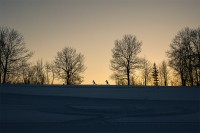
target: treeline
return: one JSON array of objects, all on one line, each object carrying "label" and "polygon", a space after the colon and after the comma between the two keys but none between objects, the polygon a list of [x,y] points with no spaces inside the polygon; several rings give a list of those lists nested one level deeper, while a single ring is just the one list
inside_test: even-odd
[{"label": "treeline", "polygon": [[[160,64],[150,62],[146,57],[142,58],[138,56],[141,51],[142,42],[138,41],[135,35],[124,35],[121,40],[115,40],[113,49],[112,50],[112,58],[110,62],[110,68],[113,72],[111,78],[115,81],[117,85],[140,85],[149,86],[147,85],[175,86],[179,85],[186,86],[200,86],[200,27],[193,29],[187,27],[187,28],[180,30],[174,38],[169,46],[170,48],[166,53],[168,61],[163,60]],[[83,73],[86,69],[84,62],[84,55],[76,51],[76,49],[70,47],[66,47],[59,51],[52,62],[43,62],[43,59],[39,60],[35,63],[30,63],[29,59],[33,56],[33,52],[26,48],[23,35],[16,30],[5,27],[0,27],[0,83],[20,84],[54,84],[55,80],[62,80],[66,85],[77,84],[81,84],[84,80]]]}]

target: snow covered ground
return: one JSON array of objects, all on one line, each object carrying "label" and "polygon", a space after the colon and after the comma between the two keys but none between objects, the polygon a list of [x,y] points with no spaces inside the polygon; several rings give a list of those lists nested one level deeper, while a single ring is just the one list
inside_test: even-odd
[{"label": "snow covered ground", "polygon": [[46,85],[41,86],[27,85],[0,85],[0,132],[4,133],[11,132],[28,133],[32,132],[39,133],[63,132],[67,133],[76,132],[92,132],[90,133],[99,132],[115,133],[117,132],[124,133],[128,132],[133,133],[152,133],[158,132],[167,133],[200,133],[200,88],[196,87],[140,87],[100,85],[90,85],[74,86],[56,85],[52,86]]}]

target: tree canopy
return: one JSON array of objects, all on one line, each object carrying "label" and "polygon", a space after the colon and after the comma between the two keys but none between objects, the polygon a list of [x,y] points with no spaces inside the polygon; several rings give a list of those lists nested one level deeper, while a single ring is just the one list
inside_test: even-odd
[{"label": "tree canopy", "polygon": [[54,60],[56,71],[57,69],[57,74],[59,78],[63,79],[67,85],[75,84],[79,84],[83,82],[83,77],[81,75],[86,69],[86,67],[84,65],[84,55],[80,54],[82,53],[77,53],[75,49],[70,47],[66,47],[61,51],[57,52],[57,56],[55,58],[55,62]]},{"label": "tree canopy", "polygon": [[12,77],[17,77],[18,75],[18,71],[23,68],[23,64],[27,62],[27,60],[31,58],[33,54],[33,52],[31,52],[26,48],[23,36],[16,30],[5,27],[0,27],[0,71],[0,82],[3,83],[12,82]]},{"label": "tree canopy", "polygon": [[130,75],[134,73],[133,72],[138,66],[140,61],[137,55],[141,52],[141,47],[142,43],[137,40],[136,36],[130,35],[124,35],[122,39],[121,40],[117,40],[115,41],[115,45],[113,49],[112,50],[111,68],[111,69],[114,73],[113,76],[116,80],[120,80],[125,79],[127,80],[127,84],[130,85]]}]

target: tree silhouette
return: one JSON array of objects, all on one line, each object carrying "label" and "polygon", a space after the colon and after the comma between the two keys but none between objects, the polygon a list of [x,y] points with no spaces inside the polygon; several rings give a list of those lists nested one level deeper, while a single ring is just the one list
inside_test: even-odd
[{"label": "tree silhouette", "polygon": [[187,28],[184,29],[178,32],[177,34],[170,45],[170,49],[167,53],[168,56],[170,60],[169,59],[169,64],[180,76],[181,81],[183,86],[189,85],[192,86],[196,84],[197,86],[200,85],[200,27],[196,29],[191,29],[187,27]]},{"label": "tree silhouette", "polygon": [[145,58],[144,57],[141,61],[142,76],[142,77],[144,81],[144,82],[145,87],[148,83],[152,69],[152,65],[150,61],[149,61]]},{"label": "tree silhouette", "polygon": [[55,62],[54,60],[55,66],[55,67],[57,70],[56,74],[57,74],[59,78],[63,79],[67,85],[75,84],[79,84],[83,82],[83,78],[80,74],[86,70],[86,67],[84,65],[84,56],[80,53],[76,53],[76,50],[70,47],[65,47],[62,51],[58,52],[57,51],[57,56],[55,58]]},{"label": "tree silhouette", "polygon": [[125,79],[127,80],[127,84],[130,85],[130,76],[135,69],[139,67],[140,60],[139,59],[137,56],[141,51],[141,47],[142,43],[137,40],[136,36],[130,35],[124,35],[123,39],[121,40],[116,40],[115,42],[115,46],[112,50],[112,56],[111,65],[111,69],[114,73],[112,77],[116,77],[118,78],[117,80],[119,81]]},{"label": "tree silhouette", "polygon": [[0,27],[0,78],[0,83],[6,83],[10,81],[10,82],[12,81],[11,77],[16,76],[18,76],[18,73],[20,69],[22,69],[24,63],[26,63],[29,58],[34,54],[27,49],[26,49],[24,40],[22,35],[17,31],[16,30],[5,27]]},{"label": "tree silhouette", "polygon": [[31,66],[32,65],[28,63],[24,63],[23,66],[23,68],[21,72],[22,74],[22,83],[27,84],[33,84],[33,80],[34,72]]},{"label": "tree silhouette", "polygon": [[45,78],[46,82],[45,80],[46,84],[53,84],[54,83],[55,75],[56,71],[54,63],[52,63],[46,62],[44,66],[45,74]]},{"label": "tree silhouette", "polygon": [[154,62],[153,67],[152,76],[154,81],[154,85],[157,86],[158,86],[158,80],[159,82],[158,77],[158,70],[156,64]]},{"label": "tree silhouette", "polygon": [[[165,87],[166,86],[168,85],[168,80],[169,72],[166,61],[162,61],[162,62],[159,68],[160,78],[161,76],[160,80],[164,80],[163,81]],[[160,82],[161,82],[162,81],[160,81]]]},{"label": "tree silhouette", "polygon": [[44,84],[45,82],[45,77],[46,79],[44,69],[43,60],[41,59],[42,60],[37,60],[35,67],[34,65],[35,75],[35,84]]}]

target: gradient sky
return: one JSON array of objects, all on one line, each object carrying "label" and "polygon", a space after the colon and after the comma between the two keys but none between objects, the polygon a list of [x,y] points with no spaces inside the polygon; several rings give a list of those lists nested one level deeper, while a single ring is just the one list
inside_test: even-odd
[{"label": "gradient sky", "polygon": [[169,48],[169,44],[178,31],[185,27],[196,28],[200,25],[200,0],[0,0],[0,26],[6,26],[18,30],[24,37],[27,47],[35,53],[31,60],[32,62],[42,58],[45,61],[52,61],[56,55],[56,53],[66,46],[70,46],[85,55],[85,64],[87,68],[84,74],[85,79],[84,84],[91,84],[93,79],[98,84],[104,84],[107,79],[110,83],[114,83],[110,78],[111,73],[110,66],[110,60],[112,56],[111,50],[114,46],[114,40],[122,38],[124,34],[132,34],[137,36],[137,39],[143,43],[142,48],[142,52],[138,55],[143,58],[144,56],[152,62],[159,64],[162,60],[167,59],[165,53]]}]

